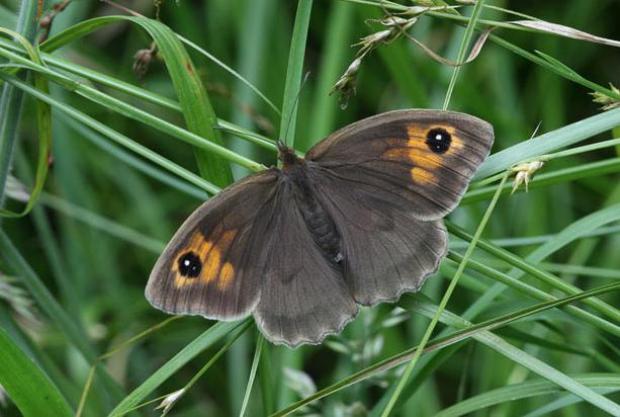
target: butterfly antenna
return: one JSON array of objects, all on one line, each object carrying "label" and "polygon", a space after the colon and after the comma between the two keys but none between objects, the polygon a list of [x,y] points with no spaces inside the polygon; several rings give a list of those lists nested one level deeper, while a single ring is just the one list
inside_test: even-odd
[{"label": "butterfly antenna", "polygon": [[292,116],[294,112],[297,107],[300,97],[302,91],[309,77],[310,72],[306,72],[302,81],[299,89],[296,95],[293,105],[291,109],[291,115],[290,113],[286,129],[284,134],[284,138],[277,140],[278,149],[282,149],[282,147],[286,147],[286,142],[287,144],[286,138],[288,137],[288,133],[292,123]]}]

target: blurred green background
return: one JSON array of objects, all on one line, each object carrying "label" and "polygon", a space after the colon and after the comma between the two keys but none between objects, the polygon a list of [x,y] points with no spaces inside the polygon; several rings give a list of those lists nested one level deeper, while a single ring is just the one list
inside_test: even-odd
[{"label": "blurred green background", "polygon": [[[0,270],[0,325],[15,345],[37,364],[75,412],[94,357],[167,318],[147,304],[142,292],[159,251],[185,217],[207,197],[205,191],[146,161],[143,154],[135,155],[54,108],[52,115],[52,146],[50,171],[44,192],[34,210],[22,219],[2,219],[1,227],[24,260],[16,263],[4,243]],[[397,108],[441,108],[454,69],[435,61],[404,37],[379,47],[362,60],[355,92],[344,110],[330,90],[355,57],[359,38],[384,29],[372,20],[384,16],[382,8],[362,1],[313,1],[302,70],[309,74],[300,92],[294,146],[302,152],[335,129],[366,116]],[[552,131],[602,112],[587,88],[489,40],[476,60],[460,69],[448,109],[470,113],[493,123],[497,135],[493,153],[531,138]],[[281,108],[284,95],[295,98],[299,85],[284,91],[298,2],[285,0],[135,1],[120,2],[125,7],[160,21],[228,65]],[[601,407],[577,399],[553,384],[518,399],[516,387],[502,395],[494,390],[528,381],[546,381],[525,368],[523,363],[469,338],[418,364],[414,382],[402,395],[392,416],[432,416],[451,406],[460,408],[453,415],[498,416],[549,415],[567,416],[608,415]],[[407,315],[408,302],[366,309],[340,334],[321,346],[306,346],[293,351],[265,343],[246,416],[263,416],[417,344],[429,321],[421,314]],[[524,258],[569,226],[620,201],[618,147],[608,148],[551,161],[542,172],[561,172],[556,180],[501,198],[482,237]],[[617,309],[620,297],[617,292],[600,296],[610,307],[606,315],[585,306],[585,311],[612,324],[608,331],[556,308],[501,328],[497,333],[511,345],[618,402],[620,358]],[[106,358],[87,398],[84,416],[103,416],[170,359],[214,323],[198,318],[182,318]],[[77,64],[172,100],[178,99],[164,62],[155,57],[141,79],[132,69],[136,52],[151,46],[151,37],[132,22],[106,24],[49,55],[61,63]],[[578,229],[567,244],[532,265],[584,290],[619,281],[620,222],[597,219],[600,225]],[[253,324],[195,384],[169,413],[175,416],[234,416],[240,412],[258,338]],[[281,131],[280,116],[238,78],[190,48],[190,55],[217,117],[274,140]],[[528,52],[542,51],[599,86],[620,85],[620,50],[616,47],[532,31],[498,28],[493,33]],[[82,112],[192,172],[199,173],[192,146],[172,139],[170,135],[52,83],[50,97]],[[496,6],[608,38],[620,40],[620,4],[616,1],[572,1],[487,1],[485,6]],[[368,371],[368,379],[296,411],[295,415],[354,416],[378,415],[400,373],[396,367],[384,372]],[[455,61],[466,27],[442,12],[421,16],[408,33],[441,55]],[[39,140],[34,99],[26,93],[14,151],[12,176],[31,187]],[[97,82],[76,66],[69,76],[175,125],[186,126],[182,113]],[[126,13],[101,1],[74,0],[54,19],[51,36],[92,17]],[[468,269],[447,306],[450,312],[461,314],[496,282],[488,274]],[[27,264],[56,300],[93,356],[88,360],[50,310],[40,306],[42,296],[23,281]],[[226,337],[201,352],[144,399],[151,399],[182,388],[223,345]],[[538,302],[511,288],[486,306],[474,322],[495,318]],[[218,129],[226,147],[267,166],[275,164],[275,152]],[[473,234],[490,199],[488,194],[478,201],[466,200],[449,219]],[[423,291],[437,305],[457,265],[447,260],[438,274],[427,282]],[[0,26],[14,30],[20,2],[1,0]],[[503,259],[478,251],[473,258],[504,273],[512,269]],[[497,22],[523,19],[490,7],[482,7],[481,19]],[[545,293],[563,296],[553,286],[525,276],[525,282]],[[493,401],[470,411],[466,399],[487,393]],[[606,129],[581,144],[595,143],[620,136]],[[0,416],[21,415],[10,399],[0,406]],[[599,161],[611,162],[612,169],[579,170]],[[464,241],[451,237],[454,253],[464,252]],[[134,415],[160,415],[149,404]],[[20,206],[11,193],[5,206],[17,210]],[[234,165],[235,179],[250,171]],[[50,13],[52,2],[43,2],[42,14]],[[584,379],[592,374],[603,379],[597,383]],[[457,10],[466,17],[472,6]],[[3,36],[2,50],[12,42]],[[0,71],[11,72],[11,66],[0,66]]]}]

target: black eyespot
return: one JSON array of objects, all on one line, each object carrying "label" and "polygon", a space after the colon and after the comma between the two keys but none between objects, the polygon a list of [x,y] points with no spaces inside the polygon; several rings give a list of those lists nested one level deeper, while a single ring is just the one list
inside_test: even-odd
[{"label": "black eyespot", "polygon": [[428,131],[427,136],[426,143],[430,150],[435,153],[442,154],[446,152],[449,148],[451,143],[451,136],[445,129],[441,128],[434,128]]},{"label": "black eyespot", "polygon": [[202,263],[199,257],[193,252],[188,252],[181,256],[178,261],[178,267],[180,272],[182,276],[190,278],[195,278],[200,274],[202,267]]}]

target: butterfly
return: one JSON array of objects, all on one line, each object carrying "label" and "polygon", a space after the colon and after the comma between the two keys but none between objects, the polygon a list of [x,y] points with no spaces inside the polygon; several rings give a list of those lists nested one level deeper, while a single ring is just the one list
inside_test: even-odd
[{"label": "butterfly", "polygon": [[327,335],[340,332],[357,314],[359,305],[370,306],[382,302],[395,302],[403,293],[418,291],[427,277],[435,272],[446,252],[448,239],[442,218],[455,208],[477,169],[489,153],[495,135],[489,123],[468,114],[444,111],[407,109],[383,113],[351,124],[333,133],[310,149],[304,159],[280,143],[278,157],[283,164],[249,176],[231,185],[196,209],[177,231],[155,264],[145,291],[146,297],[153,306],[168,313],[198,315],[217,320],[234,320],[253,314],[256,324],[269,341],[291,347],[306,343],[319,344]]}]

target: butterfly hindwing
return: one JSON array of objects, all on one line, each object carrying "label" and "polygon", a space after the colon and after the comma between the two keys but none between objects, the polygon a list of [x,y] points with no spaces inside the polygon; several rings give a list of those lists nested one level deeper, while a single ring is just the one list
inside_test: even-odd
[{"label": "butterfly hindwing", "polygon": [[365,305],[373,305],[379,302],[394,301],[403,293],[417,291],[429,275],[435,272],[447,248],[447,234],[441,221],[421,221],[398,206],[360,192],[354,187],[342,187],[341,180],[326,169],[319,169],[312,175],[315,194],[322,205],[334,220],[342,240],[344,278],[356,302]]},{"label": "butterfly hindwing", "polygon": [[491,125],[475,117],[462,113],[427,110],[398,110],[371,117],[352,124],[334,133],[311,149],[306,156],[307,160],[326,168],[341,179],[340,187],[356,187],[360,194],[377,197],[392,204],[396,204],[411,212],[417,218],[423,220],[435,220],[443,217],[456,206],[476,170],[487,155],[493,142],[493,130]]},{"label": "butterfly hindwing", "polygon": [[259,327],[270,341],[295,346],[301,343],[320,343],[326,335],[339,332],[349,320],[353,318],[357,312],[357,307],[343,278],[340,266],[330,261],[314,242],[305,222],[297,199],[290,183],[285,181],[279,188],[278,197],[278,209],[275,214],[270,233],[277,237],[277,244],[273,245],[272,250],[265,274],[265,280],[260,301],[254,313],[255,319]]},{"label": "butterfly hindwing", "polygon": [[265,248],[270,235],[269,222],[274,210],[274,198],[277,193],[277,173],[273,170],[267,170],[249,177],[231,186],[210,199],[196,210],[184,223],[167,246],[155,265],[146,288],[146,297],[154,306],[169,313],[202,315],[209,318],[222,319],[233,319],[249,314],[258,303],[267,255]]}]

